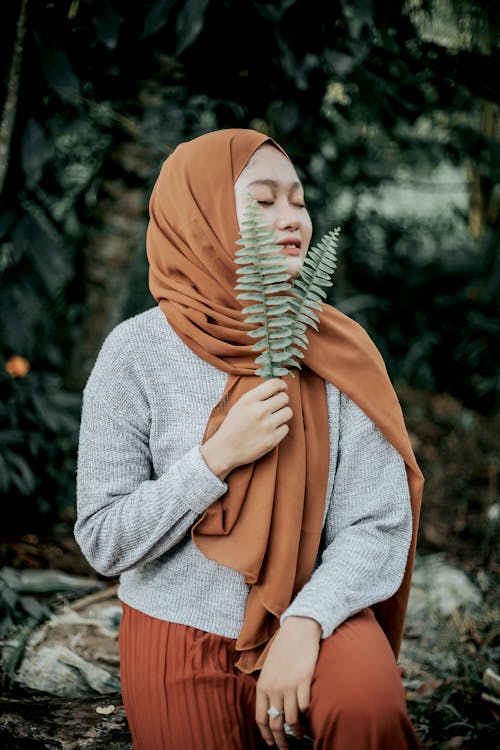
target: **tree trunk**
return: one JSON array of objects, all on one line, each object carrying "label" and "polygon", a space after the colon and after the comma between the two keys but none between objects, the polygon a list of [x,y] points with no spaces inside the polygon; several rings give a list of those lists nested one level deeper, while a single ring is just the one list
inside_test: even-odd
[{"label": "tree trunk", "polygon": [[[472,236],[477,238],[481,235],[484,228],[488,226],[493,227],[498,224],[500,216],[500,204],[495,181],[492,177],[491,153],[488,152],[482,161],[473,165],[470,170],[470,192],[469,225]],[[500,121],[498,105],[492,102],[482,100],[481,105],[481,112],[480,131],[488,138],[495,142],[500,142]]]},{"label": "tree trunk", "polygon": [[16,31],[16,35],[7,85],[7,91],[0,123],[0,195],[2,194],[9,161],[10,147],[15,121],[22,62],[23,51],[26,32],[26,16],[27,0],[22,0]]},{"label": "tree trunk", "polygon": [[65,387],[71,391],[82,391],[104,337],[123,319],[123,311],[129,290],[129,275],[136,249],[144,237],[147,220],[147,192],[145,175],[149,173],[151,154],[135,141],[126,141],[113,152],[106,168],[114,177],[103,178],[96,213],[96,224],[89,230],[88,241],[83,251],[84,295],[84,310],[83,319],[74,344],[65,378]]}]

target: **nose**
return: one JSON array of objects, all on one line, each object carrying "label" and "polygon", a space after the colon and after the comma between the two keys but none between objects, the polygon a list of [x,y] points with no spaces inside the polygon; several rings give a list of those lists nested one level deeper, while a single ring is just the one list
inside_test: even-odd
[{"label": "nose", "polygon": [[276,228],[282,231],[287,229],[298,230],[300,227],[300,219],[297,210],[286,201],[279,204],[276,217]]}]

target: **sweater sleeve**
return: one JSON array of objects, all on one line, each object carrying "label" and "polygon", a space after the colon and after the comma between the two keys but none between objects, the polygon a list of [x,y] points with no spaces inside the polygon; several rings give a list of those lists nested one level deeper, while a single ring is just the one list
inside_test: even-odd
[{"label": "sweater sleeve", "polygon": [[129,364],[114,360],[112,376],[108,361],[112,352],[108,343],[98,359],[84,392],[80,428],[77,465],[77,516],[74,533],[81,550],[94,569],[105,576],[115,576],[126,570],[159,557],[185,537],[200,514],[227,491],[227,485],[210,470],[196,444],[168,467],[160,476],[154,476],[149,440],[150,420],[145,400],[132,376]]},{"label": "sweater sleeve", "polygon": [[319,565],[281,617],[281,623],[289,616],[302,616],[314,619],[322,626],[322,637],[326,638],[345,620],[363,609],[392,596],[400,586],[404,573],[412,532],[412,521],[409,491],[404,461],[369,418],[345,395],[341,393],[339,449],[336,472],[325,523],[325,548]]}]

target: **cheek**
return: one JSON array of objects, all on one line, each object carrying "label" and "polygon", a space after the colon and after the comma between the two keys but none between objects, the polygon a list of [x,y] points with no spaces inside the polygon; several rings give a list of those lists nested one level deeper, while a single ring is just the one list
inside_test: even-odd
[{"label": "cheek", "polygon": [[236,215],[239,229],[241,233],[242,224],[243,220],[243,215],[245,208],[242,202],[237,193],[235,193],[235,203]]},{"label": "cheek", "polygon": [[307,220],[304,224],[304,231],[303,233],[305,242],[306,252],[308,248],[309,248],[312,236],[312,232],[313,228],[312,226],[312,222],[309,216],[308,216]]}]

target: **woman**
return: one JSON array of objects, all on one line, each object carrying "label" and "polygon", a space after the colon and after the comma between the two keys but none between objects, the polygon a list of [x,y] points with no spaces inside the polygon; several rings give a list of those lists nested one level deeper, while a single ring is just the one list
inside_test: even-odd
[{"label": "woman", "polygon": [[212,132],[178,146],[164,163],[151,197],[147,244],[150,290],[159,305],[119,324],[106,338],[85,388],[78,458],[78,516],[74,533],[89,562],[103,575],[120,576],[119,596],[124,607],[119,637],[123,698],[135,750],[241,750],[273,745],[288,747],[286,733],[313,735],[315,748],[342,750],[396,750],[419,747],[406,710],[404,691],[395,658],[400,646],[415,546],[422,479],[411,449],[399,405],[379,354],[365,332],[350,319],[324,304],[318,331],[308,330],[309,345],[297,376],[262,381],[256,375],[255,353],[236,293],[235,243],[245,215],[248,193],[258,202],[282,249],[292,283],[308,250],[312,229],[300,181],[289,157],[273,140],[252,130],[232,129]]}]

